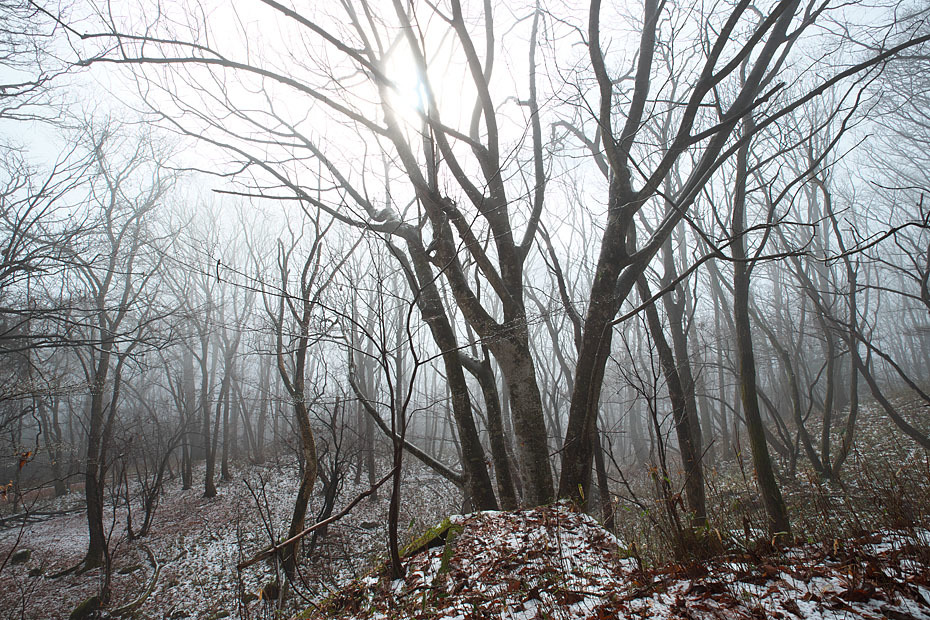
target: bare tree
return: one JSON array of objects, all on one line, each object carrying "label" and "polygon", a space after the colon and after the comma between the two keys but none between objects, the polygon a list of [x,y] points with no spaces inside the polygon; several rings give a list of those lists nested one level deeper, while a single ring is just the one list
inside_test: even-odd
[{"label": "bare tree", "polygon": [[[174,90],[174,103],[186,111],[165,119],[181,130],[196,134],[243,159],[250,168],[260,169],[270,184],[250,187],[249,192],[265,195],[282,186],[307,203],[347,223],[404,240],[421,290],[436,280],[436,274],[443,276],[462,315],[487,345],[501,369],[507,385],[529,504],[539,504],[554,498],[544,416],[529,342],[524,294],[524,270],[543,211],[545,168],[535,70],[536,38],[541,11],[532,13],[529,94],[518,97],[516,113],[525,114],[531,130],[528,158],[523,157],[522,138],[515,146],[504,143],[498,103],[514,101],[498,94],[493,84],[496,53],[499,49],[492,8],[488,2],[475,17],[484,25],[475,32],[472,16],[455,0],[449,12],[427,5],[406,7],[397,0],[387,10],[368,2],[348,3],[337,20],[324,12],[302,14],[273,1],[265,2],[282,24],[315,51],[320,45],[338,57],[333,66],[353,66],[365,83],[348,90],[302,63],[292,64],[293,74],[272,64],[230,59],[222,50],[210,48],[204,41],[148,40],[165,54],[155,61],[134,45],[146,38],[123,32],[120,24],[110,24],[111,32],[94,34],[125,42],[119,54],[89,58],[86,62],[112,62],[176,67],[184,79],[201,82],[183,67],[203,67],[221,82],[229,71],[276,84],[275,88],[293,89],[328,116],[358,128],[360,144],[377,144],[392,164],[391,174],[403,175],[405,190],[422,217],[387,200],[385,207],[375,206],[355,180],[354,164],[337,161],[334,148],[272,104],[267,114],[253,116],[229,100],[234,116],[252,130],[290,135],[283,144],[320,163],[335,192],[346,198],[357,213],[347,212],[338,202],[320,199],[274,162],[254,154],[253,147],[266,142],[262,137],[250,145],[248,134],[197,111]],[[473,92],[470,115],[463,130],[442,115],[443,103],[451,96],[438,88],[439,75],[449,70],[454,57],[465,59],[460,69]],[[390,68],[403,53],[417,76],[421,100],[412,125],[397,97],[404,97]],[[512,196],[520,191],[506,181],[511,168],[528,187],[534,187],[529,200],[518,201]],[[188,111],[212,128],[209,134],[183,124]],[[434,19],[443,24],[439,39],[421,27]],[[475,291],[470,272],[478,276],[486,294],[484,301]],[[377,102],[379,122],[368,120],[371,97]],[[428,242],[423,239],[424,222],[433,234]],[[433,61],[437,45],[446,61]],[[214,94],[197,90],[215,103]],[[533,171],[524,175],[524,159]],[[438,346],[449,349],[447,337]]]},{"label": "bare tree", "polygon": [[[564,464],[559,494],[578,498],[588,488],[592,458],[592,438],[604,370],[610,350],[613,320],[631,288],[702,190],[711,174],[730,153],[726,147],[740,118],[750,111],[765,94],[765,85],[778,68],[800,31],[791,31],[800,2],[790,0],[776,3],[752,26],[753,35],[740,46],[734,60],[723,62],[722,55],[736,26],[748,18],[747,3],[735,4],[707,49],[691,92],[681,98],[685,102],[667,149],[647,173],[633,158],[633,148],[643,125],[643,116],[650,101],[650,91],[659,24],[664,6],[654,1],[646,2],[633,89],[622,128],[616,129],[614,81],[608,73],[600,43],[601,26],[600,3],[596,0],[591,5],[588,33],[591,62],[598,84],[600,99],[596,120],[597,137],[586,142],[598,151],[603,143],[602,169],[609,177],[608,214],[590,295],[565,442],[576,457]],[[648,239],[635,246],[636,216],[656,194],[677,160],[688,149],[698,149],[703,149],[691,171],[674,196],[667,197],[668,207],[661,222]],[[739,91],[721,117],[725,120],[703,132],[697,126],[701,104],[726,78],[731,78],[743,59],[752,55],[753,60]],[[635,173],[643,176],[640,189],[633,188]]]},{"label": "bare tree", "polygon": [[160,155],[151,140],[120,132],[127,131],[112,124],[99,128],[89,127],[87,137],[96,162],[96,182],[89,187],[90,216],[94,224],[89,233],[68,248],[74,279],[73,302],[81,308],[83,346],[76,349],[85,375],[88,389],[87,442],[84,478],[90,539],[84,564],[88,569],[103,564],[108,553],[103,521],[104,499],[111,441],[120,406],[121,376],[133,353],[145,347],[150,334],[149,327],[158,315],[158,306],[151,296],[162,259],[155,246],[158,237],[150,222],[153,211],[163,200],[174,179],[159,166]]},{"label": "bare tree", "polygon": [[[600,2],[592,2],[587,34],[592,68],[597,81],[599,104],[590,133],[574,127],[571,134],[588,148],[608,181],[607,214],[589,300],[564,446],[575,457],[563,464],[560,495],[583,496],[590,480],[594,428],[605,367],[618,311],[639,277],[681,221],[685,220],[721,166],[732,158],[754,133],[774,124],[844,80],[859,76],[902,50],[922,42],[919,36],[899,45],[871,51],[864,59],[813,83],[807,90],[783,95],[777,80],[785,70],[796,41],[830,9],[829,5],[784,0],[761,7],[738,1],[725,12],[718,10],[701,20],[702,42],[688,67],[694,72],[686,91],[663,96],[678,80],[664,80],[657,89],[656,48],[662,42],[660,24],[673,7],[657,2],[645,2],[636,65],[622,82],[610,73],[600,42],[602,31]],[[667,141],[652,142],[644,128],[662,109],[675,119]],[[673,187],[673,195],[664,195],[665,181],[682,158],[688,158],[687,175]],[[648,236],[635,234],[656,202],[660,208]],[[751,131],[739,130],[743,118],[754,115]],[[617,88],[618,83],[632,82],[629,93]],[[617,101],[623,101],[623,114],[618,114]],[[715,109],[718,114],[707,116],[708,109]]]},{"label": "bare tree", "polygon": [[[56,119],[60,109],[55,105],[54,88],[56,80],[72,69],[71,65],[54,52],[54,47],[59,40],[60,30],[58,22],[35,3],[28,0],[1,0],[0,5],[0,63],[5,67],[4,75],[0,80],[0,120],[28,121]],[[70,7],[62,5],[61,10],[65,11]]]},{"label": "bare tree", "polygon": [[[338,273],[342,263],[355,249],[354,245],[346,250],[346,255],[340,258],[328,253],[324,245],[324,237],[335,223],[333,219],[307,218],[293,228],[289,228],[289,238],[278,238],[276,260],[277,279],[275,285],[262,287],[265,308],[276,338],[275,355],[279,376],[290,399],[294,412],[294,422],[300,436],[302,475],[287,536],[291,538],[304,529],[307,506],[317,478],[318,467],[316,446],[310,412],[319,397],[307,395],[308,351],[323,339],[330,326],[320,312],[326,290]],[[284,551],[283,562],[285,573],[289,581],[294,582],[300,541],[296,541]],[[252,247],[253,256],[257,261],[256,248]]]}]

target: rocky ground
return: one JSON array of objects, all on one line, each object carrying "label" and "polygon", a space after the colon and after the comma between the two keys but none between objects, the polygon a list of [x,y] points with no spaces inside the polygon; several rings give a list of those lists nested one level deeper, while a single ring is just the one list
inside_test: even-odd
[{"label": "rocky ground", "polygon": [[[892,429],[875,407],[863,407],[858,449],[850,459],[841,484],[822,483],[803,470],[784,486],[797,536],[791,545],[777,550],[765,541],[748,462],[727,462],[707,475],[713,528],[704,533],[711,560],[673,562],[659,501],[648,497],[648,474],[639,500],[615,497],[621,541],[589,517],[560,504],[520,512],[482,513],[444,519],[460,512],[458,492],[410,459],[405,471],[400,523],[404,540],[414,540],[404,557],[405,577],[392,580],[385,567],[388,491],[373,500],[363,499],[349,515],[331,527],[324,542],[305,555],[285,609],[276,611],[273,600],[280,573],[265,561],[238,572],[236,565],[284,537],[297,486],[296,467],[279,461],[238,467],[229,481],[218,484],[219,496],[205,500],[200,489],[181,490],[179,480],[168,480],[149,537],[129,541],[125,500],[107,510],[111,561],[109,614],[149,593],[133,615],[145,619],[291,618],[410,618],[434,620],[562,618],[692,618],[930,619],[930,459]],[[88,540],[80,490],[56,499],[39,492],[30,496],[28,520],[0,513],[0,619],[67,619],[79,604],[100,591],[106,577],[103,570],[64,573],[80,563]],[[368,488],[349,474],[339,496],[337,510]],[[901,403],[914,421],[926,423],[926,407],[921,403]],[[311,523],[322,499],[316,494],[307,519]],[[137,507],[131,516],[137,529],[141,518]]]}]

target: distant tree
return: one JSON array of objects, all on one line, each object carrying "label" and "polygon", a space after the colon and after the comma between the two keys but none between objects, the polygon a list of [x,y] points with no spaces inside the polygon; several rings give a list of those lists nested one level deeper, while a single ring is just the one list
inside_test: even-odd
[{"label": "distant tree", "polygon": [[[339,272],[341,265],[354,250],[357,243],[346,250],[346,255],[341,257],[327,250],[323,239],[335,222],[331,219],[324,220],[320,217],[306,217],[277,240],[275,264],[273,268],[274,280],[262,284],[264,306],[275,337],[274,353],[279,377],[293,407],[293,419],[300,441],[301,479],[290,522],[287,538],[292,538],[304,529],[307,508],[318,474],[317,446],[311,422],[311,409],[318,404],[321,393],[308,394],[308,356],[334,326],[334,319],[325,318],[322,311],[327,290]],[[289,582],[295,581],[300,541],[296,541],[283,551],[283,565]],[[254,244],[250,250],[262,273],[259,250]]]},{"label": "distant tree", "polygon": [[[245,124],[235,128],[198,110],[193,114],[210,128],[192,128],[160,106],[153,110],[177,128],[227,150],[259,173],[248,182],[250,193],[272,196],[282,187],[302,201],[348,224],[365,227],[387,240],[402,239],[408,253],[409,273],[417,282],[417,296],[437,309],[431,289],[443,278],[458,310],[494,356],[506,382],[528,504],[541,504],[553,499],[554,491],[545,420],[529,339],[524,293],[524,275],[544,206],[546,175],[536,67],[541,10],[532,10],[528,52],[532,59],[525,94],[501,93],[495,84],[495,55],[502,50],[490,2],[475,12],[454,0],[448,10],[435,6],[354,2],[343,5],[339,18],[316,8],[300,13],[276,2],[265,2],[275,19],[310,47],[324,46],[332,56],[332,65],[322,73],[302,63],[264,65],[267,59],[233,60],[200,40],[152,39],[145,44],[160,47],[164,55],[156,61],[135,44],[145,40],[122,30],[123,24],[108,23],[109,31],[90,35],[124,41],[119,53],[86,58],[85,63],[105,62],[128,63],[146,69],[151,61],[172,71],[195,87],[193,92],[225,107]],[[353,139],[363,148],[358,159],[341,155],[345,143],[330,144],[312,128],[275,105],[255,117],[235,100],[218,101],[194,75],[200,67],[219,77],[230,70],[299,93],[323,115],[358,131]],[[285,160],[319,162],[317,178],[331,188],[319,196],[271,158],[256,155],[255,146],[265,150],[267,120],[285,140],[276,144],[300,153]],[[410,59],[408,69],[418,76],[419,107],[409,116],[397,99],[402,96],[392,67],[399,55]],[[387,160],[387,176],[405,181],[403,191],[377,201],[370,199],[364,177],[378,174]],[[454,357],[455,339],[450,323],[430,310],[423,313],[443,351]],[[513,107],[513,115],[524,115],[531,131],[512,146],[501,128],[509,122],[499,110],[501,103]],[[466,458],[466,468],[484,504],[491,504],[487,471],[479,471],[476,444]],[[461,369],[452,372],[454,414],[463,434],[469,441],[467,395],[456,378]],[[459,93],[441,92],[439,85],[458,58],[464,63],[458,69],[472,94],[465,103]],[[340,73],[342,65],[352,66],[364,83],[355,88],[319,76]],[[179,108],[194,111],[182,92],[170,88],[168,94]],[[449,103],[470,109],[464,121],[442,111]],[[444,36],[425,35],[421,28],[431,21]],[[453,46],[447,60],[434,60],[436,49]],[[535,188],[526,200],[519,199],[526,186]],[[357,164],[366,172],[359,178]]]},{"label": "distant tree", "polygon": [[[0,121],[19,121],[50,120],[59,117],[60,108],[56,104],[55,81],[73,69],[73,65],[54,52],[54,46],[61,40],[60,23],[37,4],[29,0],[0,0],[0,63],[4,68],[4,73],[0,80]],[[58,7],[59,15],[65,14],[70,7],[68,2]]]},{"label": "distant tree", "polygon": [[127,127],[108,124],[102,127],[88,126],[86,148],[91,149],[95,162],[95,175],[87,188],[87,206],[88,232],[72,242],[67,249],[70,265],[69,302],[79,309],[73,320],[80,321],[80,328],[72,333],[81,339],[75,343],[74,350],[80,362],[88,388],[87,441],[84,473],[89,539],[84,565],[88,568],[101,566],[107,558],[107,544],[104,529],[104,491],[106,487],[110,445],[119,411],[122,373],[134,354],[140,353],[156,339],[151,329],[161,309],[153,294],[163,257],[158,245],[159,235],[151,220],[173,182],[173,175],[160,167],[161,154],[150,139],[133,135]]},{"label": "distant tree", "polygon": [[[16,421],[18,416],[41,406],[43,415],[51,397],[49,390],[53,377],[43,377],[42,365],[36,354],[39,346],[53,346],[61,340],[59,333],[41,320],[58,309],[52,296],[46,296],[42,280],[46,276],[53,278],[63,269],[62,250],[69,240],[81,232],[81,222],[74,215],[74,197],[93,165],[92,155],[62,130],[62,111],[56,87],[70,67],[53,52],[61,31],[55,20],[28,1],[4,0],[0,2],[0,64],[4,68],[0,80],[0,386],[0,402],[12,405],[0,407],[0,429]],[[54,158],[37,164],[35,154],[29,150],[36,142],[27,138],[35,131],[47,132],[49,139],[59,141]]]}]

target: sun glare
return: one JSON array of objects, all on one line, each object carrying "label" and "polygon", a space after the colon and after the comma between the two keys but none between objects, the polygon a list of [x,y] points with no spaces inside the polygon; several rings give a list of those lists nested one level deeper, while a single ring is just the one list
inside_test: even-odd
[{"label": "sun glare", "polygon": [[442,40],[436,47],[430,47],[428,54],[428,66],[426,76],[421,72],[409,47],[404,44],[398,44],[389,53],[384,64],[385,74],[392,85],[388,97],[388,103],[400,119],[411,128],[421,129],[426,111],[439,116],[445,125],[462,129],[461,122],[467,122],[468,115],[463,113],[474,99],[474,88],[462,63],[456,60],[455,50],[449,41]]},{"label": "sun glare", "polygon": [[427,88],[420,70],[410,50],[405,46],[399,46],[392,50],[385,64],[385,73],[391,84],[388,96],[388,103],[396,115],[408,125],[418,127],[422,124],[424,114],[428,109],[429,105]]}]

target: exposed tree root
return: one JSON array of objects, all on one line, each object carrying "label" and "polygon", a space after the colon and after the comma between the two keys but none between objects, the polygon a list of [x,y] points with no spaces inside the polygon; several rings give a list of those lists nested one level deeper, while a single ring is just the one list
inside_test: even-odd
[{"label": "exposed tree root", "polygon": [[112,615],[124,616],[134,614],[152,593],[157,583],[161,568],[154,554],[147,545],[142,545],[143,550],[147,553],[150,562],[154,569],[153,575],[149,583],[141,595],[129,603],[113,610]]}]

